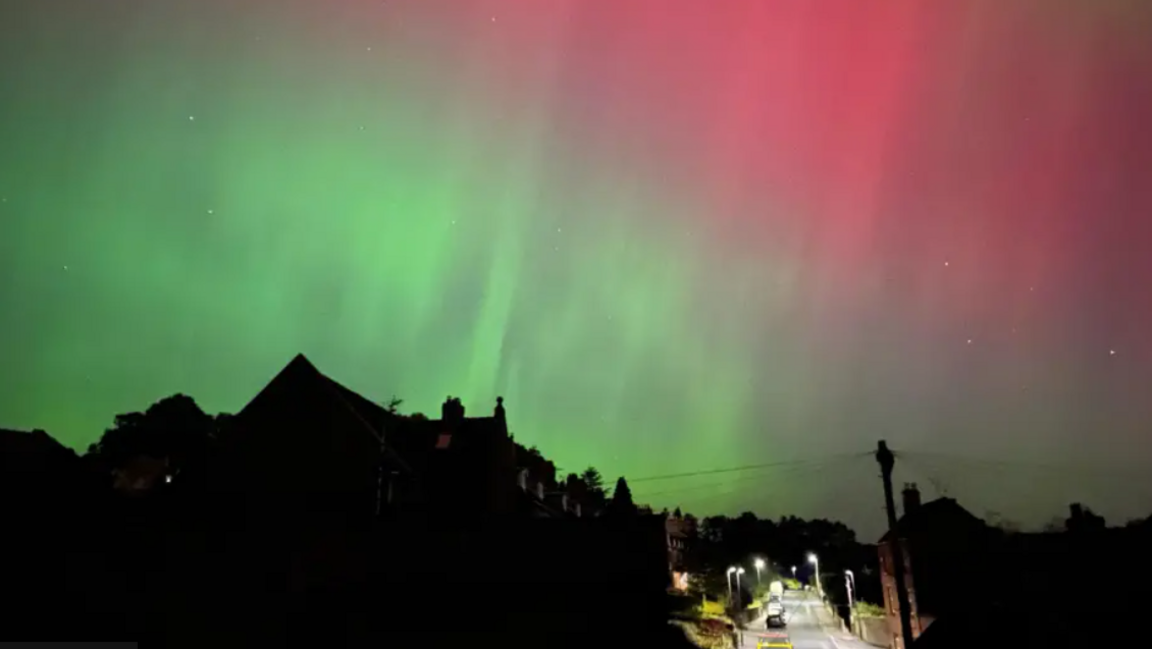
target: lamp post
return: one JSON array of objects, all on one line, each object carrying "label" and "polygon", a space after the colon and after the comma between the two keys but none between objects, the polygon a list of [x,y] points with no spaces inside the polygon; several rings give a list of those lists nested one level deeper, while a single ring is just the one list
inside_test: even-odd
[{"label": "lamp post", "polygon": [[754,564],[756,571],[757,582],[757,586],[760,586],[761,582],[761,571],[765,566],[765,561],[759,558],[755,560]]},{"label": "lamp post", "polygon": [[740,581],[740,576],[745,573],[745,569],[741,567],[736,570],[736,595],[738,607],[742,605],[742,597]]},{"label": "lamp post", "polygon": [[820,580],[819,561],[817,555],[814,553],[809,553],[808,557],[808,561],[814,565],[815,576],[817,592],[822,598],[823,596],[822,588]]},{"label": "lamp post", "polygon": [[852,570],[845,570],[845,579],[846,583],[849,609],[852,609],[854,605],[854,591],[855,589],[854,574]]},{"label": "lamp post", "polygon": [[791,567],[792,578],[795,580],[796,578],[796,574],[797,568],[794,564]]},{"label": "lamp post", "polygon": [[853,570],[847,569],[844,571],[845,576],[849,613],[849,628],[853,630],[856,618],[854,607],[854,592],[855,588],[854,575]]},{"label": "lamp post", "polygon": [[733,600],[733,594],[732,577],[735,572],[736,574],[736,567],[729,567],[726,572],[728,589],[729,591],[729,602],[731,603]]}]

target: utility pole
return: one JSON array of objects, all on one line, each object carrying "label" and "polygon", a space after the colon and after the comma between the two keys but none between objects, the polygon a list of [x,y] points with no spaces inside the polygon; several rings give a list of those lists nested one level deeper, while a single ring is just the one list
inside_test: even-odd
[{"label": "utility pole", "polygon": [[905,579],[904,546],[899,534],[891,479],[895,458],[884,440],[879,440],[876,454],[876,458],[882,469],[882,477],[889,531],[892,541],[892,558],[902,635],[903,649],[909,649],[913,641],[910,604]]}]

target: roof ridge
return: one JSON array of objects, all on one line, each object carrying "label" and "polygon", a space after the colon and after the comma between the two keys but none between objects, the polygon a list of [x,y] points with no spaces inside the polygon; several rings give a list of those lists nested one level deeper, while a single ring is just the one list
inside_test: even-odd
[{"label": "roof ridge", "polygon": [[325,374],[313,365],[324,384],[324,389],[328,390],[331,395],[358,420],[371,436],[380,442],[385,455],[396,461],[407,473],[414,473],[411,468],[396,452],[387,442],[384,431],[379,431],[361,414],[359,410],[350,403],[341,392],[341,388],[370,403],[372,401],[341,384]]}]

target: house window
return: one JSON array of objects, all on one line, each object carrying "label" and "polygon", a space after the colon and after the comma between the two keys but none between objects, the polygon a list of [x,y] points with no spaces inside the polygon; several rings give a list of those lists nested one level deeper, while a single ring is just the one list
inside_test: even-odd
[{"label": "house window", "polygon": [[450,445],[451,441],[451,434],[445,433],[439,435],[436,445],[436,448],[440,450],[448,449]]}]

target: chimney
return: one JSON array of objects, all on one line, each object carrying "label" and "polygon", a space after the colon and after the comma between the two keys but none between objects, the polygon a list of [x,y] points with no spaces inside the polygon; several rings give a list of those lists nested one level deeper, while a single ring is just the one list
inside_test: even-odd
[{"label": "chimney", "polygon": [[921,496],[916,483],[906,483],[902,492],[903,500],[903,513],[906,516],[916,511],[921,506]]},{"label": "chimney", "polygon": [[448,396],[442,406],[442,421],[446,423],[457,423],[461,421],[465,418],[465,409],[459,398]]}]

